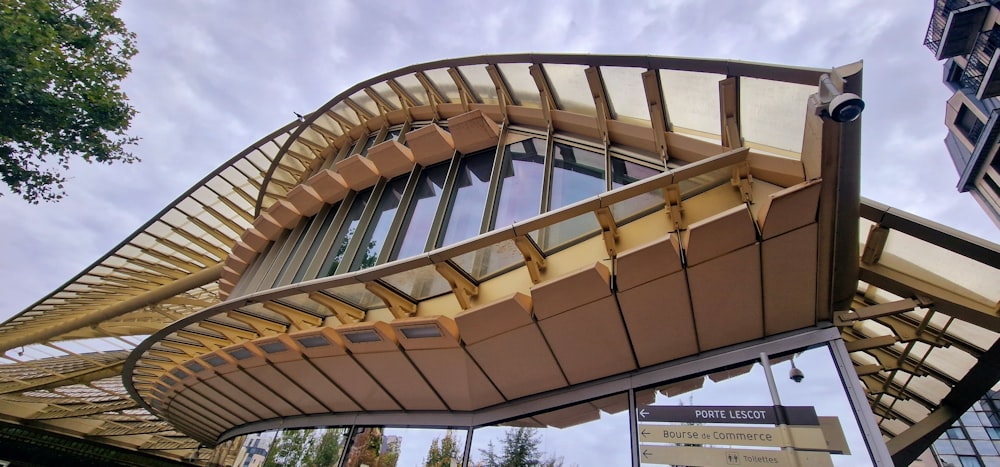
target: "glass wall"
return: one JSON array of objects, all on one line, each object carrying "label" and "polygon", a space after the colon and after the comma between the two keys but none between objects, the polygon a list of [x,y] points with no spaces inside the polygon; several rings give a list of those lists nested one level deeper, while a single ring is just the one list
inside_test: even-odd
[{"label": "glass wall", "polygon": [[[764,343],[687,363],[648,369],[526,399],[514,400],[472,413],[345,414],[348,420],[393,419],[394,423],[272,432],[248,436],[245,449],[267,458],[274,465],[414,466],[616,466],[639,465],[809,465],[858,466],[875,465],[867,440],[881,440],[872,419],[869,434],[866,438],[853,403],[868,411],[859,387],[846,386],[837,368],[849,368],[849,360],[839,366],[828,342],[789,351],[778,343]],[[982,410],[968,412],[935,447],[940,459],[964,466],[971,456],[995,456],[996,413],[987,401],[979,403]],[[798,342],[834,335],[817,330]],[[769,348],[769,364],[761,358],[744,360]],[[259,449],[271,440],[269,449]]]},{"label": "glass wall", "polygon": [[[664,169],[655,162],[642,160],[642,156],[626,156],[558,138],[545,138],[508,129],[505,146],[489,148],[428,167],[416,167],[413,172],[350,195],[343,202],[324,210],[272,245],[246,276],[262,276],[251,283],[241,280],[240,292],[257,290],[261,287],[279,286],[366,268],[388,261],[408,258],[438,247],[448,246],[476,236],[494,228],[502,228],[657,174]],[[546,255],[600,232],[595,216],[587,214],[532,233],[531,238]],[[637,215],[663,206],[663,193],[655,192],[631,200],[624,208]],[[477,280],[503,270],[507,262],[480,258],[471,265]],[[357,142],[357,153],[362,155],[379,140],[377,132]],[[387,131],[384,141],[398,139],[401,129]]]}]

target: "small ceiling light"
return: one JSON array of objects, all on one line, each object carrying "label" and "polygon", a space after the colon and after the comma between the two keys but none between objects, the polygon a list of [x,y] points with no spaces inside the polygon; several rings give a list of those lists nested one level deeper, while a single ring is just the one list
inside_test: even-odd
[{"label": "small ceiling light", "polygon": [[440,329],[435,325],[427,325],[425,326],[411,326],[399,328],[402,334],[408,339],[431,338],[442,336]]},{"label": "small ceiling light", "polygon": [[833,83],[831,77],[827,74],[822,74],[819,80],[819,86],[820,90],[819,94],[821,104],[816,110],[822,115],[827,115],[836,122],[843,123],[850,122],[859,118],[865,107],[865,103],[858,95],[851,93],[842,93]]},{"label": "small ceiling light", "polygon": [[344,337],[348,339],[352,343],[356,344],[361,343],[379,342],[382,340],[378,333],[373,330],[366,330],[362,331],[350,332],[344,333]]}]

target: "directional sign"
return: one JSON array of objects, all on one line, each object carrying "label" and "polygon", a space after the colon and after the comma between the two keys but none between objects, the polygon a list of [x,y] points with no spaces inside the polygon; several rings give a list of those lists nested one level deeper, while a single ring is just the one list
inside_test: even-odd
[{"label": "directional sign", "polygon": [[828,450],[828,444],[820,427],[729,427],[686,425],[670,425],[638,424],[640,442],[710,445],[785,447],[820,450]]},{"label": "directional sign", "polygon": [[832,467],[833,463],[829,453],[810,451],[737,449],[681,446],[639,445],[640,462],[644,464],[662,464],[700,466],[779,467],[786,466],[799,466]]},{"label": "directional sign", "polygon": [[[803,425],[816,426],[819,422],[814,407],[782,406],[657,406],[652,405],[636,408],[637,419],[642,422],[714,423],[755,424],[775,425],[780,423],[790,425]],[[783,420],[779,419],[779,414],[783,414]]]}]

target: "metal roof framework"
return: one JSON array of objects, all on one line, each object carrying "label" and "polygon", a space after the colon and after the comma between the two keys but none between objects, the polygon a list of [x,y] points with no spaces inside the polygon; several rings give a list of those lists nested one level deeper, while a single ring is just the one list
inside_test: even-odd
[{"label": "metal roof framework", "polygon": [[[147,335],[165,336],[191,323],[204,339],[175,339],[178,349],[200,347],[195,356],[269,332],[215,318],[215,331],[199,325],[229,307],[219,299],[218,280],[234,246],[258,218],[328,163],[342,157],[353,143],[390,126],[418,121],[435,122],[479,108],[497,121],[569,132],[688,165],[704,161],[727,168],[748,159],[759,180],[777,179],[783,168],[768,173],[764,168],[803,160],[810,148],[809,118],[791,111],[790,121],[780,112],[804,106],[824,70],[788,68],[738,62],[657,57],[548,55],[503,55],[440,61],[400,69],[358,84],[306,116],[261,139],[217,169],[77,277],[0,326],[0,347],[7,362],[0,366],[0,419],[112,445],[184,460],[201,444],[213,442],[212,435],[189,424],[184,434],[149,409],[132,398],[120,377],[128,356]],[[996,337],[1000,329],[1000,246],[864,199],[853,217],[861,219],[857,237],[840,235],[858,247],[859,266],[826,264],[830,280],[849,283],[850,297],[817,309],[815,322],[839,326],[894,459],[914,458],[998,378]],[[293,294],[309,303],[309,293],[375,282],[431,263],[406,259],[359,275],[309,283],[312,290],[288,290],[251,297],[251,303],[286,305]],[[159,365],[131,366],[133,384],[160,377],[192,356],[153,355],[144,345],[142,362],[159,361]],[[486,234],[443,255],[447,259],[516,238],[520,232]],[[590,210],[577,206],[533,221],[538,229]],[[857,175],[848,169],[837,184],[849,186]],[[671,92],[684,84],[697,99]],[[371,310],[384,307],[378,296],[370,296]],[[738,77],[735,89],[717,83]],[[645,188],[667,185],[663,177]],[[746,145],[750,150],[736,153],[726,151]]]}]

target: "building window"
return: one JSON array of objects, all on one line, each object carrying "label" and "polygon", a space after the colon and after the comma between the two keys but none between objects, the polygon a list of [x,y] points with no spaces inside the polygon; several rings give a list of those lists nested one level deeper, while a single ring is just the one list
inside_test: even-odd
[{"label": "building window", "polygon": [[975,144],[983,130],[984,124],[975,113],[970,110],[967,106],[963,105],[960,109],[954,123],[955,127],[971,142]]}]

